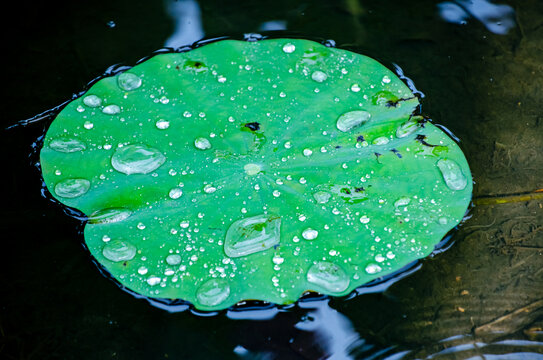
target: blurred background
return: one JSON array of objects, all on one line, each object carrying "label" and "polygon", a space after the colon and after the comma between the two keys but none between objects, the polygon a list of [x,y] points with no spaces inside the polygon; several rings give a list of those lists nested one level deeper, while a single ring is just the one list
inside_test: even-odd
[{"label": "blurred background", "polygon": [[[543,2],[539,0],[510,1],[468,0],[439,1],[299,0],[251,1],[247,0],[63,1],[19,1],[3,11],[2,29],[4,48],[2,128],[3,179],[1,216],[0,283],[0,359],[460,359],[543,359],[543,200],[533,192],[543,188]],[[474,205],[467,219],[454,234],[451,248],[421,262],[419,270],[391,284],[347,298],[316,298],[282,310],[271,308],[245,312],[223,312],[210,318],[187,312],[169,313],[123,291],[102,276],[82,246],[82,224],[42,194],[36,147],[52,119],[36,116],[72,98],[114,64],[133,66],[138,60],[163,47],[180,47],[201,39],[223,36],[243,37],[247,32],[331,39],[340,47],[370,56],[393,70],[396,64],[424,95],[421,112],[456,135],[471,167],[475,182]],[[496,200],[498,195],[508,195],[503,203]]]}]

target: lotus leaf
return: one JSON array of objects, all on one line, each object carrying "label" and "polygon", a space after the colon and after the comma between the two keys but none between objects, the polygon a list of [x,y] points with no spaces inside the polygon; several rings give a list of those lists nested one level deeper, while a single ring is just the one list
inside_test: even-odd
[{"label": "lotus leaf", "polygon": [[290,39],[251,41],[220,40],[187,51],[158,54],[125,71],[96,81],[83,95],[66,105],[49,127],[40,156],[43,178],[49,191],[58,201],[87,215],[83,236],[91,255],[123,286],[147,297],[163,299],[184,299],[200,310],[225,309],[247,298],[282,304],[292,303],[308,290],[336,296],[346,295],[356,288],[430,254],[443,237],[462,220],[471,198],[472,184],[468,163],[455,141],[426,119],[413,113],[420,103],[409,88],[390,70],[369,57],[306,40]]}]

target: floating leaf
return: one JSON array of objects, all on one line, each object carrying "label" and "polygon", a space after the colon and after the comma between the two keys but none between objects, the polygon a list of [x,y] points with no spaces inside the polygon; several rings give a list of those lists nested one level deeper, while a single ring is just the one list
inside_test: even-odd
[{"label": "floating leaf", "polygon": [[294,302],[307,290],[341,296],[370,281],[397,270],[416,259],[427,257],[444,235],[462,220],[471,197],[472,185],[468,165],[459,147],[440,129],[412,113],[419,103],[407,86],[390,71],[369,57],[303,40],[277,39],[254,42],[218,41],[187,52],[156,55],[125,72],[96,82],[86,94],[68,104],[50,126],[41,153],[42,176],[53,197],[89,216],[84,232],[85,241],[94,258],[120,283],[139,294],[155,298],[188,300],[202,310],[223,309],[248,298],[283,304]]}]

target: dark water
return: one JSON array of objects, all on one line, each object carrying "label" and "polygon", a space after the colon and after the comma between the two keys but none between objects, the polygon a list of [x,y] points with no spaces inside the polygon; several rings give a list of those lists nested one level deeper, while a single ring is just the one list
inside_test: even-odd
[{"label": "dark water", "polygon": [[[190,312],[168,313],[120,290],[99,273],[82,246],[81,224],[40,193],[41,182],[33,147],[51,120],[45,119],[2,131],[3,176],[2,245],[0,252],[0,357],[8,359],[471,359],[543,359],[543,200],[534,198],[523,201],[513,195],[505,204],[476,205],[470,212],[470,217],[454,235],[454,245],[448,250],[422,262],[418,271],[377,292],[344,299],[315,299],[281,311],[276,309],[203,317]],[[530,192],[543,188],[543,2],[539,0],[492,2],[482,0],[464,1],[285,1],[113,1],[97,0],[90,2],[19,2],[3,15],[4,56],[2,129],[63,103],[114,64],[130,65],[163,46],[179,46],[207,37],[277,30],[334,40],[338,46],[374,57],[392,69],[396,63],[424,94],[421,111],[458,136],[475,178],[474,198]]]}]

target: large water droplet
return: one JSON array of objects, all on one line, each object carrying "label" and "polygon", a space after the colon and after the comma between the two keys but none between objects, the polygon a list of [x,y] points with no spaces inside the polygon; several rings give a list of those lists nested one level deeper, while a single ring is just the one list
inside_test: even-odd
[{"label": "large water droplet", "polygon": [[181,197],[183,193],[182,189],[178,187],[175,187],[170,190],[168,194],[171,199],[177,199]]},{"label": "large water droplet", "polygon": [[317,238],[318,236],[318,231],[311,228],[306,228],[302,233],[302,237],[307,240],[313,240]]},{"label": "large water droplet", "polygon": [[396,208],[406,206],[410,203],[410,198],[408,197],[401,197],[395,201],[394,205]]},{"label": "large water droplet", "polygon": [[244,170],[247,175],[252,176],[258,174],[262,169],[261,165],[251,163],[244,165]]},{"label": "large water droplet", "polygon": [[231,257],[239,257],[266,250],[272,247],[280,242],[280,229],[281,221],[280,217],[276,216],[262,214],[252,217],[241,219],[235,222],[228,228],[225,239],[224,250],[227,255]]},{"label": "large water droplet", "polygon": [[331,292],[341,292],[347,289],[349,285],[349,278],[343,269],[331,262],[321,261],[310,267],[307,274],[307,281],[323,288]]},{"label": "large water droplet", "polygon": [[375,145],[383,145],[388,144],[389,140],[389,138],[385,136],[381,136],[383,137],[379,137],[375,139],[374,139],[372,143]]},{"label": "large water droplet", "polygon": [[177,254],[171,254],[167,256],[166,259],[167,264],[172,265],[177,265],[181,263],[181,256]]},{"label": "large water droplet", "polygon": [[117,105],[112,104],[112,105],[105,106],[102,110],[103,113],[108,115],[112,115],[119,114],[121,110],[119,106]]},{"label": "large water droplet", "polygon": [[138,88],[142,85],[142,80],[137,75],[130,73],[125,72],[120,74],[119,73],[117,80],[118,80],[118,84],[120,88],[125,90],[128,91],[134,90]]},{"label": "large water droplet", "polygon": [[351,111],[343,114],[338,117],[336,125],[340,131],[345,132],[352,130],[354,128],[359,127],[363,125],[368,122],[371,116],[369,112],[362,110],[354,110],[356,111]]},{"label": "large water droplet", "polygon": [[207,138],[201,137],[199,137],[195,139],[194,144],[197,149],[204,150],[210,149],[212,146],[210,142]]},{"label": "large water droplet", "polygon": [[157,128],[163,130],[169,128],[170,124],[170,122],[164,119],[159,119],[155,124]]},{"label": "large water droplet", "polygon": [[459,165],[455,161],[448,159],[442,159],[437,162],[438,167],[441,172],[446,184],[450,189],[455,190],[463,190],[467,185],[467,180],[461,170]]},{"label": "large water droplet", "polygon": [[127,175],[134,174],[147,174],[157,169],[165,162],[166,158],[159,150],[143,145],[129,145],[123,147],[117,148],[111,159],[111,163],[114,169]]},{"label": "large water droplet", "polygon": [[132,211],[128,209],[119,207],[120,208],[108,208],[96,211],[89,216],[88,220],[90,224],[107,224],[119,222],[124,220],[128,218],[132,213]]},{"label": "large water droplet", "polygon": [[293,53],[295,50],[296,49],[294,44],[290,43],[288,43],[284,45],[283,48],[282,48],[285,53]]},{"label": "large water droplet", "polygon": [[114,240],[107,243],[103,248],[102,252],[103,256],[109,260],[116,262],[131,260],[135,257],[137,249],[134,245],[127,241],[123,240]]},{"label": "large water droplet", "polygon": [[102,102],[102,101],[98,96],[94,95],[88,95],[83,98],[83,102],[86,106],[94,108],[97,107],[101,106]]},{"label": "large water droplet", "polygon": [[382,269],[379,265],[371,263],[372,264],[368,264],[365,269],[366,273],[370,274],[374,274],[379,273]]},{"label": "large water droplet", "polygon": [[60,182],[56,184],[55,189],[55,193],[59,196],[66,198],[75,198],[80,196],[86,193],[90,188],[90,181],[86,179],[78,178],[74,178],[72,179],[67,179]]},{"label": "large water droplet", "polygon": [[70,153],[85,150],[86,148],[85,144],[77,139],[69,138],[58,138],[52,140],[49,144],[50,148],[56,151],[66,153]]},{"label": "large water droplet", "polygon": [[313,80],[320,83],[320,82],[324,82],[327,78],[328,77],[327,74],[321,71],[317,70],[318,71],[314,71],[311,76],[312,80]]},{"label": "large water droplet", "polygon": [[331,194],[327,192],[323,191],[317,191],[317,192],[313,194],[314,199],[318,202],[317,203],[323,204],[328,202],[331,196]]},{"label": "large water droplet", "polygon": [[198,301],[201,305],[208,306],[212,307],[220,304],[227,300],[230,294],[230,288],[226,280],[222,279],[210,279],[201,285],[198,289],[196,293],[196,297]]}]

